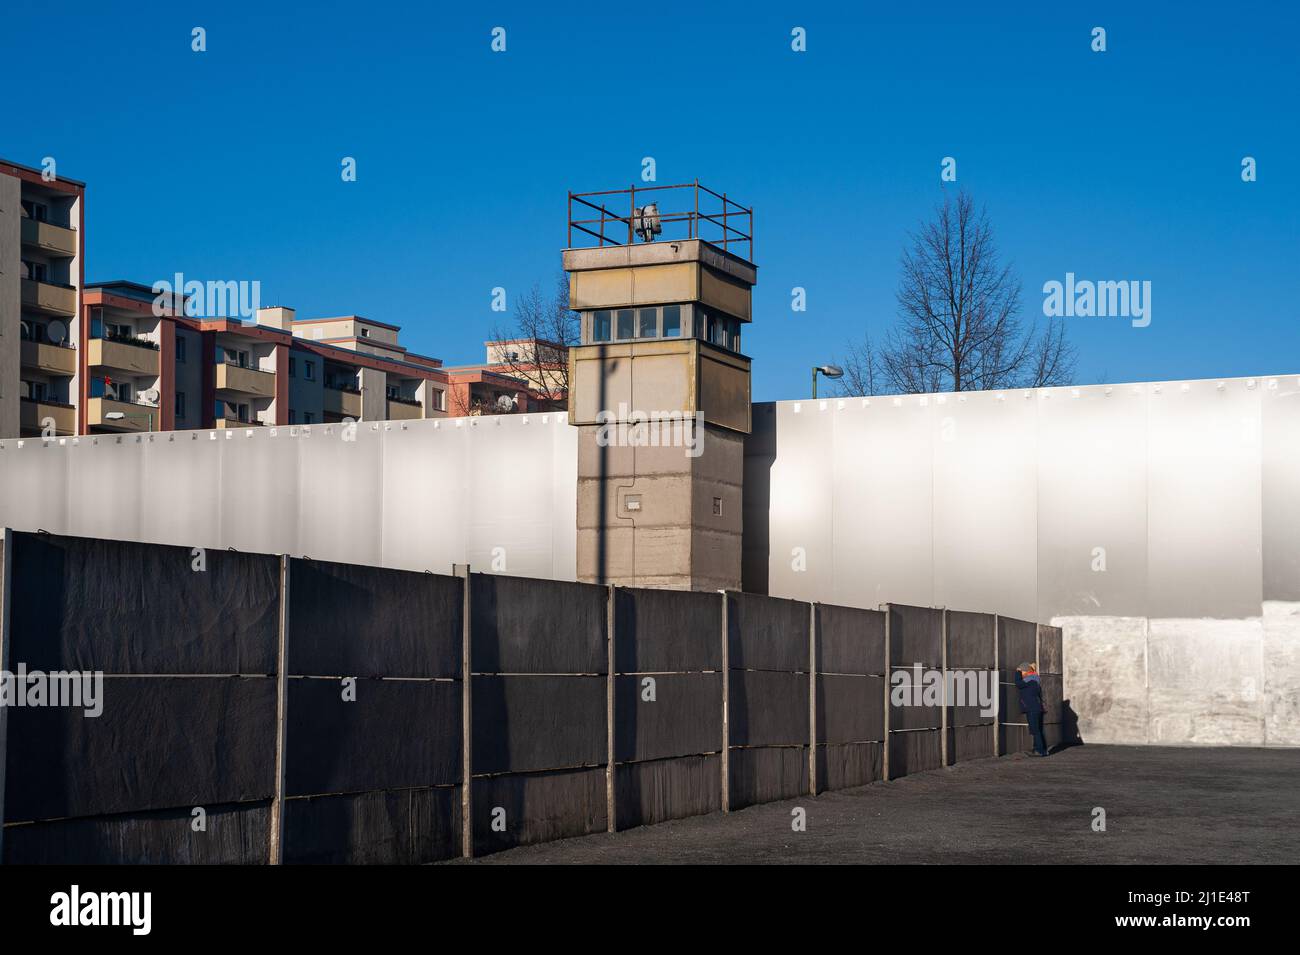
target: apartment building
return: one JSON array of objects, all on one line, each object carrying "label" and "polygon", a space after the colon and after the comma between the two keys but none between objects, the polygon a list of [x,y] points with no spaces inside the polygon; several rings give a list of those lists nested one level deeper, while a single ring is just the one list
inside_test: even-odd
[{"label": "apartment building", "polygon": [[485,363],[445,368],[449,378],[449,406],[453,415],[472,415],[567,409],[568,395],[568,348],[562,344],[532,339],[485,341]]},{"label": "apartment building", "polygon": [[352,420],[400,420],[565,408],[567,374],[563,346],[533,342],[488,342],[485,363],[448,369],[437,359],[412,353],[399,343],[400,327],[355,315],[299,319],[291,307],[257,308],[254,320],[203,317],[204,308],[180,294],[156,294],[152,285],[123,280],[84,283],[84,184],[0,159],[0,438],[318,423]]},{"label": "apartment building", "polygon": [[355,316],[297,320],[291,307],[258,308],[254,322],[225,318],[200,318],[188,316],[185,298],[161,302],[149,286],[118,281],[87,285],[85,323],[90,330],[88,383],[83,433],[240,427],[445,417],[448,380],[439,360],[409,353],[398,342],[399,327]]},{"label": "apartment building", "polygon": [[83,343],[86,331],[80,320],[84,266],[84,183],[62,178],[50,178],[43,171],[0,159],[0,437],[44,434],[50,436],[75,434],[78,429],[77,406],[85,375]]}]

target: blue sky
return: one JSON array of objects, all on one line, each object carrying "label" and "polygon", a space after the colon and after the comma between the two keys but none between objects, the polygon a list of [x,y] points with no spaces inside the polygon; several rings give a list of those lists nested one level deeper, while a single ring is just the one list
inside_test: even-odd
[{"label": "blue sky", "polygon": [[[353,313],[402,326],[405,345],[453,364],[480,361],[495,285],[513,294],[554,279],[565,240],[566,192],[624,187],[639,179],[642,157],[654,156],[660,183],[699,179],[754,206],[759,285],[744,350],[753,357],[756,401],[805,395],[809,366],[833,360],[867,329],[879,337],[895,321],[899,254],[907,235],[941,198],[940,159],[955,156],[959,183],[986,205],[1003,252],[1023,279],[1027,318],[1039,316],[1047,279],[1150,280],[1153,321],[1141,329],[1122,319],[1070,318],[1081,383],[1300,372],[1300,238],[1294,5],[1158,3],[859,4],[499,5],[313,3],[298,10],[268,1],[77,3],[16,5],[6,11],[0,58],[23,92],[0,130],[0,156],[33,166],[54,155],[62,174],[87,182],[88,278],[261,280],[264,303],[294,305],[301,317]],[[1258,182],[1241,182],[1241,157],[1257,158]],[[191,27],[207,29],[207,53],[190,51]],[[507,53],[490,52],[492,27],[507,29]],[[341,181],[341,157],[357,158],[358,181]],[[1092,27],[1107,29],[1107,53],[1090,51]],[[808,52],[791,51],[790,30],[806,28]],[[807,289],[807,312],[790,310],[792,287]]]}]

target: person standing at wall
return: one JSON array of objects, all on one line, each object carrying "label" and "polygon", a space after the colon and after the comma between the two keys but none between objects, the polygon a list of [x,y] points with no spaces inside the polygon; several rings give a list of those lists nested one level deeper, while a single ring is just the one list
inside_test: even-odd
[{"label": "person standing at wall", "polygon": [[1017,667],[1015,679],[1019,695],[1020,706],[1026,717],[1034,745],[1034,756],[1044,757],[1048,755],[1043,730],[1044,708],[1041,683],[1035,663],[1024,662]]}]

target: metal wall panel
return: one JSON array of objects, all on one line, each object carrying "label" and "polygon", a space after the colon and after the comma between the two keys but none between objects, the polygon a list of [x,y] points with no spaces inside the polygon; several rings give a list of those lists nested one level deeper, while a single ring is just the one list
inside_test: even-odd
[{"label": "metal wall panel", "polygon": [[1149,385],[1149,534],[1148,617],[1197,617],[1242,618],[1260,616],[1262,597],[1261,529],[1260,381],[1235,379],[1221,383],[1206,381]]},{"label": "metal wall panel", "polygon": [[467,563],[466,541],[469,513],[464,501],[465,491],[471,482],[469,442],[477,434],[448,420],[406,421],[404,431],[386,433],[383,445],[382,474],[383,497],[382,528],[383,566],[447,574],[453,565]]},{"label": "metal wall panel", "polygon": [[[468,508],[468,562],[473,566],[513,575],[541,577],[552,576],[554,552],[553,522],[556,518],[552,485],[554,479],[553,460],[558,448],[551,433],[558,427],[555,416],[494,416],[462,419],[473,434],[469,441],[471,480],[465,491],[464,505]],[[562,426],[575,433],[571,450],[572,495],[576,499],[576,429]],[[574,518],[567,526],[576,537],[576,510]]]},{"label": "metal wall panel", "polygon": [[[219,545],[221,533],[221,509],[210,505],[221,501],[221,454],[224,443],[204,440],[201,432],[171,432],[146,435],[143,446],[144,462],[141,493],[145,503],[141,515],[141,538],[149,542],[187,546],[215,547]],[[237,440],[249,440],[240,431]],[[205,502],[210,506],[195,506],[195,502]],[[233,437],[236,432],[223,432]]]},{"label": "metal wall panel", "polygon": [[243,429],[239,437],[222,440],[220,431],[194,432],[202,440],[220,448],[222,478],[219,499],[221,518],[221,546],[262,553],[303,554],[299,544],[299,429],[294,427]]},{"label": "metal wall panel", "polygon": [[[0,441],[0,514],[6,515],[0,524],[27,530],[42,529],[54,534],[65,534],[70,525],[69,504],[69,455],[66,449],[75,439],[65,438],[49,442],[33,439],[14,441]],[[23,523],[14,523],[19,517]]]},{"label": "metal wall panel", "polygon": [[1116,385],[1054,390],[1051,399],[1039,402],[1038,509],[1038,600],[1035,614],[1020,614],[1045,622],[1057,615],[1091,614],[1136,615],[1145,613],[1147,584],[1147,410],[1148,400],[1145,386]]},{"label": "metal wall panel", "polygon": [[1037,405],[1048,392],[1016,391],[926,396],[932,404],[933,449],[934,577],[934,604],[971,611],[1032,616],[1037,612],[1036,586]]},{"label": "metal wall panel", "polygon": [[776,405],[776,457],[770,470],[769,529],[769,592],[804,600],[832,600],[833,478],[836,469],[828,465],[833,446],[833,415],[827,408],[829,402],[781,402]]},{"label": "metal wall panel", "polygon": [[[142,541],[142,515],[146,505],[143,493],[145,445],[142,435],[102,436],[83,437],[63,448],[69,455],[69,533],[79,536],[135,541]],[[23,504],[10,505],[19,523],[7,524],[18,529],[31,529],[22,515]]]},{"label": "metal wall panel", "polygon": [[376,565],[381,563],[382,508],[383,504],[381,479],[383,423],[361,423],[351,427],[344,425],[316,425],[302,428],[298,439],[300,460],[299,481],[299,549],[312,559]]},{"label": "metal wall panel", "polygon": [[290,555],[400,569],[449,573],[452,564],[471,561],[479,568],[512,575],[575,580],[577,433],[561,414],[389,422],[243,428],[134,435],[96,435],[45,442],[29,439],[0,441],[0,526],[72,535]]},{"label": "metal wall panel", "polygon": [[1262,521],[1263,599],[1270,601],[1300,601],[1300,375],[1266,380],[1262,397]]},{"label": "metal wall panel", "polygon": [[[875,608],[890,601],[929,606],[934,602],[932,455],[932,408],[915,396],[895,398],[839,399],[835,401],[833,446],[829,455],[825,447],[814,454],[815,466],[833,473],[834,516],[832,584],[830,595],[821,599],[847,606]],[[790,493],[793,489],[782,487],[780,493]],[[774,588],[770,593],[785,595]]]}]

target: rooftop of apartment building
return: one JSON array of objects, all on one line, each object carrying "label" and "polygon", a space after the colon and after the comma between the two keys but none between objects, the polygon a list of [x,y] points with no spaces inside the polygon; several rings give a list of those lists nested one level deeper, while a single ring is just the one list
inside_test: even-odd
[{"label": "rooftop of apartment building", "polygon": [[[0,159],[0,174],[11,175],[19,175],[20,172],[39,177],[44,179],[46,174],[45,170],[9,160]],[[87,188],[85,183],[59,174],[56,181],[68,184],[83,189]],[[29,178],[25,176],[21,178]]]}]

